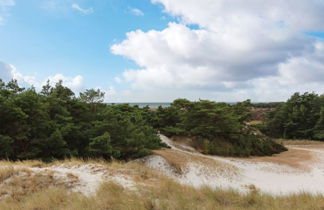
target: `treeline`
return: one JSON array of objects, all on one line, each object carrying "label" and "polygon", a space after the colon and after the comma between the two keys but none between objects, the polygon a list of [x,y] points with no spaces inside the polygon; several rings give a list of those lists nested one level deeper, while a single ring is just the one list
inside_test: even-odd
[{"label": "treeline", "polygon": [[217,103],[205,100],[195,102],[191,102],[185,99],[178,99],[173,102],[170,107],[163,108],[159,107],[157,111],[152,113],[151,124],[158,129],[164,134],[170,137],[180,136],[185,137],[189,137],[194,140],[196,147],[204,153],[209,154],[229,156],[247,156],[254,155],[256,156],[269,155],[287,150],[283,146],[276,143],[262,134],[246,123],[251,117],[251,111],[250,113],[251,103],[249,100],[232,105],[225,103]]},{"label": "treeline", "polygon": [[268,155],[286,150],[283,146],[277,144],[246,123],[251,117],[250,109],[252,104],[249,100],[231,105],[224,103],[219,103],[203,100],[196,102],[191,102],[185,99],[177,99],[168,107],[152,110],[148,107],[141,108],[125,104],[115,105],[110,105],[103,103],[104,93],[99,90],[89,89],[77,96],[68,88],[62,85],[62,80],[53,87],[48,82],[39,93],[34,88],[22,89],[15,80],[5,83],[0,79],[0,158],[15,160],[32,159],[41,159],[45,160],[60,159],[70,157],[89,158],[122,159],[126,160],[140,157],[150,154],[152,150],[167,146],[159,140],[158,131],[170,137],[177,136],[189,137],[194,140],[198,149],[205,153],[210,154],[232,156]]},{"label": "treeline", "polygon": [[283,102],[263,102],[259,103],[252,103],[251,106],[255,108],[276,108],[281,106],[285,103]]},{"label": "treeline", "polygon": [[294,93],[288,101],[270,112],[267,116],[264,123],[258,126],[265,133],[270,136],[278,138],[293,139],[303,139],[324,140],[324,95],[318,95],[314,93],[306,93],[302,94],[298,93]]},{"label": "treeline", "polygon": [[17,81],[13,80],[6,84],[0,79],[0,158],[16,160],[27,159],[37,159],[50,160],[54,158],[59,159],[69,157],[117,159],[130,159],[144,156],[150,154],[151,150],[160,148],[163,144],[161,143],[156,131],[145,118],[147,110],[125,105],[108,106],[102,103],[104,95],[100,90],[87,90],[78,97],[68,88],[63,86],[61,81],[52,87],[47,83],[39,94],[34,88],[25,89],[18,86]]}]

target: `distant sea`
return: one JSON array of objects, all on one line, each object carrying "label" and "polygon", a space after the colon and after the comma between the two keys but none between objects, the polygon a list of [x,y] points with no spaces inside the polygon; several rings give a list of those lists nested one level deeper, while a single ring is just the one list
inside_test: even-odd
[{"label": "distant sea", "polygon": [[138,105],[136,106],[142,107],[149,106],[151,108],[158,108],[159,106],[166,107],[170,106],[171,103],[169,102],[163,102],[157,103],[159,102],[152,102],[144,103],[140,102],[142,103],[109,103],[107,104],[113,105],[124,104],[128,104],[132,106]]}]

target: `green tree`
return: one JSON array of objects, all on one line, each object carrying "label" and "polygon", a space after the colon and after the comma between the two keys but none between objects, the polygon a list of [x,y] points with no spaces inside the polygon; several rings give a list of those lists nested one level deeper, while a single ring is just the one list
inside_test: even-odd
[{"label": "green tree", "polygon": [[291,96],[291,97],[287,102],[270,112],[265,122],[266,127],[265,132],[269,135],[275,137],[294,139],[318,139],[322,129],[320,124],[322,123],[321,118],[322,114],[321,107],[324,107],[324,103],[323,96],[319,96],[313,93],[306,93],[302,94],[296,93]]},{"label": "green tree", "polygon": [[87,89],[84,93],[80,93],[80,97],[81,101],[85,102],[91,105],[91,109],[94,113],[96,111],[97,105],[98,104],[103,102],[104,100],[104,95],[106,94],[98,89],[97,90],[91,89]]},{"label": "green tree", "polygon": [[25,88],[23,88],[19,87],[17,80],[13,79],[11,81],[7,83],[6,88],[12,92],[14,93],[18,93],[22,92]]},{"label": "green tree", "polygon": [[7,136],[0,135],[0,158],[3,158],[8,159],[12,158],[14,150],[13,152],[13,144],[14,140]]},{"label": "green tree", "polygon": [[111,140],[110,136],[108,132],[105,132],[104,134],[91,139],[89,145],[89,150],[90,154],[96,157],[103,157],[107,159],[111,157],[113,150],[113,149],[111,145]]},{"label": "green tree", "polygon": [[88,103],[92,104],[95,103],[102,103],[104,98],[105,93],[100,91],[98,88],[97,90],[91,89],[87,89],[84,93],[80,93],[80,99],[85,102]]},{"label": "green tree", "polygon": [[51,92],[52,86],[51,88],[50,81],[51,80],[47,80],[46,85],[45,84],[42,88],[41,93],[42,94],[46,96],[48,96]]},{"label": "green tree", "polygon": [[246,123],[250,118],[250,110],[251,104],[249,100],[232,105],[224,103],[217,103],[206,100],[201,100],[197,102],[191,102],[185,99],[177,99],[167,108],[159,108],[157,111],[157,115],[160,119],[160,123],[158,125],[162,133],[171,137],[176,136],[181,136],[190,137],[198,148],[204,152],[210,154],[239,156],[260,155],[268,155],[286,150],[285,148],[262,135],[255,135],[256,131]]},{"label": "green tree", "polygon": [[314,139],[320,140],[324,140],[324,107],[321,107],[320,116],[317,122],[316,123],[314,130]]},{"label": "green tree", "polygon": [[63,138],[63,137],[60,131],[59,130],[55,130],[42,144],[41,146],[42,154],[40,158],[50,158],[48,159],[55,158],[60,159],[65,157],[69,155],[69,150],[67,147],[67,145]]}]

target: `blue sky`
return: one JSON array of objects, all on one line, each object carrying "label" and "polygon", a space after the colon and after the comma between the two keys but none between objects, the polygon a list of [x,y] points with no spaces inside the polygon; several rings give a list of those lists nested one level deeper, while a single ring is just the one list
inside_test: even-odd
[{"label": "blue sky", "polygon": [[[67,3],[57,2],[57,8],[51,8],[46,1],[36,0],[23,1],[25,0],[16,1],[16,5],[10,9],[10,16],[7,17],[6,24],[0,27],[0,56],[1,60],[11,63],[23,74],[33,75],[40,79],[56,73],[63,73],[64,75],[72,77],[79,74],[86,78],[86,87],[95,87],[99,86],[105,88],[114,83],[114,77],[118,76],[124,69],[133,68],[135,64],[131,61],[122,57],[111,54],[109,48],[112,44],[124,39],[126,32],[139,29],[145,30],[156,29],[161,29],[166,26],[170,20],[170,16],[162,12],[162,5],[153,4],[147,0],[135,0],[131,1],[123,0],[95,1],[78,1],[79,6],[86,9],[92,8],[94,13],[88,14],[84,14],[70,7],[75,1]],[[132,9],[136,9],[143,12],[143,15],[133,14]]]},{"label": "blue sky", "polygon": [[224,0],[171,0],[23,0],[0,0],[0,77],[6,80],[13,78],[26,87],[32,85],[39,89],[48,78],[54,83],[60,79],[77,93],[88,88],[100,88],[106,92],[106,101],[115,102],[156,102],[171,101],[182,96],[192,100],[205,99],[220,101],[239,101],[249,98],[255,101],[278,101],[285,100],[294,92],[314,91],[320,94],[324,92],[324,4],[323,0],[286,0],[261,1],[247,0],[228,1]]}]

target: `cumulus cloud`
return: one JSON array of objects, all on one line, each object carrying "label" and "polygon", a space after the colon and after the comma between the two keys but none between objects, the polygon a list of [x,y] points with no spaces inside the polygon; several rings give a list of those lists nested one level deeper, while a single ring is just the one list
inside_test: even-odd
[{"label": "cumulus cloud", "polygon": [[64,85],[68,87],[76,93],[83,91],[85,89],[84,80],[82,76],[78,75],[74,77],[68,77],[62,74],[56,74],[52,76],[47,77],[43,79],[37,79],[36,76],[30,75],[25,75],[17,71],[16,67],[13,65],[5,63],[0,61],[0,78],[6,82],[7,82],[12,79],[16,79],[20,85],[27,87],[34,86],[37,90],[41,90],[42,86],[45,85],[48,80],[50,81],[50,86],[55,86],[55,84],[61,80],[62,80],[63,84]]},{"label": "cumulus cloud", "polygon": [[14,72],[15,67],[11,65],[0,61],[0,79],[4,80],[5,81],[10,81],[8,80],[12,79],[13,75],[13,70]]},{"label": "cumulus cloud", "polygon": [[137,8],[134,8],[130,9],[130,12],[135,15],[138,16],[144,16],[144,12]]},{"label": "cumulus cloud", "polygon": [[6,17],[9,16],[9,11],[10,7],[16,6],[15,5],[15,1],[13,0],[0,0],[0,25],[3,25],[5,22]]},{"label": "cumulus cloud", "polygon": [[185,1],[181,0],[152,0],[153,3],[159,3],[163,5],[168,13],[172,15],[181,17],[185,23],[193,23],[201,25],[199,26],[210,28],[218,31],[221,30],[232,30],[234,25],[238,27],[238,30],[247,29],[258,27],[260,23],[268,24],[262,28],[262,31],[270,30],[278,25],[282,27],[287,27],[290,29],[299,31],[301,29],[323,29],[324,27],[322,23],[324,19],[323,12],[324,2],[321,0],[275,0],[271,1],[247,0],[238,0],[234,1],[220,0],[203,0],[199,2],[199,7],[196,0],[189,0]]},{"label": "cumulus cloud", "polygon": [[294,57],[290,59],[285,63],[280,64],[279,71],[281,76],[280,80],[282,84],[295,85],[301,83],[308,83],[312,82],[317,83],[322,83],[324,80],[324,42],[318,42],[314,44],[315,48],[314,51],[308,53],[298,57]]},{"label": "cumulus cloud", "polygon": [[104,98],[105,102],[107,102],[116,101],[118,97],[118,93],[114,86],[109,86],[107,90],[104,90],[105,94],[105,100]]},{"label": "cumulus cloud", "polygon": [[[323,42],[305,34],[310,31],[324,31],[324,2],[320,0],[276,0],[272,1],[244,0],[233,1],[221,0],[202,0],[198,2],[194,0],[152,0],[152,2],[161,4],[165,7],[165,12],[180,19],[179,23],[169,23],[164,30],[151,30],[146,32],[139,30],[127,33],[127,38],[120,43],[111,46],[112,53],[124,56],[134,61],[140,68],[125,70],[120,81],[128,81],[134,90],[146,90],[150,89],[165,90],[169,87],[185,90],[184,89],[209,91],[209,97],[228,96],[235,98],[242,95],[257,98],[263,98],[262,93],[257,92],[258,88],[265,90],[268,83],[274,89],[273,84],[278,84],[278,88],[284,88],[288,91],[298,90],[296,84],[305,83],[316,89],[313,85],[324,79],[323,52]],[[191,29],[190,24],[197,24],[199,29]],[[276,95],[269,93],[267,97],[280,98]]]},{"label": "cumulus cloud", "polygon": [[94,9],[92,8],[81,8],[77,3],[73,3],[71,6],[71,8],[79,12],[84,15],[88,15],[94,13]]},{"label": "cumulus cloud", "polygon": [[64,86],[69,87],[73,92],[77,93],[82,91],[85,89],[84,84],[84,80],[82,76],[80,75],[78,75],[74,77],[69,77],[65,76],[62,74],[55,74],[54,76],[50,76],[45,79],[41,84],[41,86],[45,85],[48,79],[50,81],[50,85],[53,86],[61,80],[62,80]]}]

